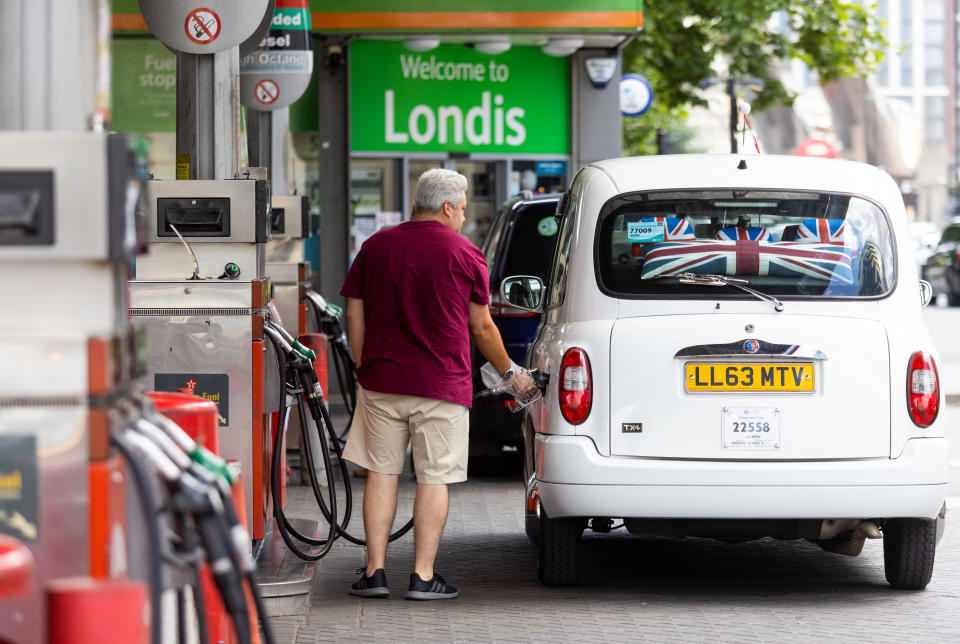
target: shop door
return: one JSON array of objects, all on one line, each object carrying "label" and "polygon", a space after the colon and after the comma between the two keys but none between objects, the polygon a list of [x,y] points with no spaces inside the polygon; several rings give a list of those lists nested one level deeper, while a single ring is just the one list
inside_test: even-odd
[{"label": "shop door", "polygon": [[452,168],[465,176],[468,181],[467,196],[467,206],[465,214],[465,223],[460,232],[478,246],[482,244],[495,216],[497,207],[497,162],[455,160]]}]

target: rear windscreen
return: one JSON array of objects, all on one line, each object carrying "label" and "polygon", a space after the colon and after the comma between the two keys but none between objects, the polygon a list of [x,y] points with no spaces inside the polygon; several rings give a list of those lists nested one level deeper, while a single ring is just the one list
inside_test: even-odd
[{"label": "rear windscreen", "polygon": [[776,296],[825,297],[875,297],[889,292],[895,277],[892,237],[886,217],[876,204],[855,196],[831,193],[714,189],[691,191],[660,191],[620,195],[606,203],[600,215],[597,250],[598,274],[604,290],[618,296],[716,294],[727,291],[743,297],[739,290],[681,282],[685,276],[720,275],[742,280],[754,288]]}]

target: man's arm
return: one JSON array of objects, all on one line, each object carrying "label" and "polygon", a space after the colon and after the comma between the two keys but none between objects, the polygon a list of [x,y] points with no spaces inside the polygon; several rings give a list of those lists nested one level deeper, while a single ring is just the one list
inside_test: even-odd
[{"label": "man's arm", "polygon": [[503,374],[511,365],[511,361],[505,349],[499,331],[492,319],[488,306],[470,302],[469,319],[469,329],[472,337],[479,351],[494,367],[498,374]]},{"label": "man's arm", "polygon": [[364,342],[365,324],[363,300],[359,298],[347,298],[347,324],[350,344],[355,361],[357,366],[360,367],[363,346]]},{"label": "man's arm", "polygon": [[[487,305],[482,305],[470,302],[469,325],[470,332],[479,351],[493,366],[499,375],[505,373],[513,364],[504,347],[499,331],[492,319]],[[522,367],[507,384],[521,397],[532,396],[536,391],[536,385],[534,380]]]}]

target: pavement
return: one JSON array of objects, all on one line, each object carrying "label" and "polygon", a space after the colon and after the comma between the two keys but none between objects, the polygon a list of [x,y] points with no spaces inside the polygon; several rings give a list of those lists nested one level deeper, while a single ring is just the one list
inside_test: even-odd
[{"label": "pavement", "polygon": [[[608,535],[586,534],[582,548],[582,584],[565,588],[546,588],[536,578],[537,551],[523,533],[523,491],[518,473],[471,478],[450,488],[450,513],[435,569],[459,589],[459,599],[418,603],[402,599],[413,564],[413,540],[409,534],[389,546],[387,573],[391,599],[363,599],[347,594],[365,560],[363,549],[340,540],[318,565],[308,613],[270,620],[277,644],[310,644],[347,641],[388,642],[581,642],[640,641],[669,642],[859,642],[960,642],[960,614],[955,607],[960,591],[960,530],[948,528],[938,547],[935,575],[925,592],[895,591],[884,582],[882,542],[869,540],[859,558],[831,554],[806,541],[723,543],[709,540],[651,541],[627,537],[622,529]],[[307,487],[289,487],[288,515],[321,519]],[[415,483],[411,475],[403,474],[395,528],[411,516]],[[950,406],[943,413],[951,429],[960,426],[960,407]],[[358,506],[350,526],[353,534],[362,534],[362,518]],[[364,479],[353,478],[356,504],[361,500]],[[948,508],[960,506],[960,497],[950,496]]]}]

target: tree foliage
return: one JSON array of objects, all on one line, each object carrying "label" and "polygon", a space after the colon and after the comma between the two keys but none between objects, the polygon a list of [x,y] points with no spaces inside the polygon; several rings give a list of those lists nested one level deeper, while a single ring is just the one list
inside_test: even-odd
[{"label": "tree foliage", "polygon": [[[777,77],[781,60],[800,59],[815,71],[823,85],[845,77],[865,77],[874,71],[881,58],[886,41],[871,6],[839,0],[650,0],[644,3],[644,28],[624,50],[624,71],[643,74],[653,87],[657,112],[663,122],[678,121],[678,112],[692,105],[705,104],[700,92],[701,83],[732,76],[736,79],[759,79],[764,84],[751,100],[754,110],[792,103],[793,96]],[[640,116],[635,124],[625,124],[625,148],[637,148],[636,137],[649,141],[656,128],[652,123],[644,125]]]}]

